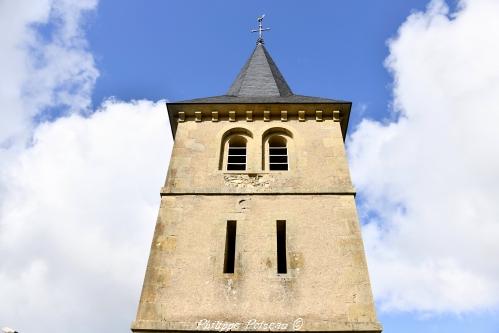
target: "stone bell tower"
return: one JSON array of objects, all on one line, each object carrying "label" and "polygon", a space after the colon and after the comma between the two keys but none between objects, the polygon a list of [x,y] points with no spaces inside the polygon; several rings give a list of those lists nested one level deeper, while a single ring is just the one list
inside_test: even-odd
[{"label": "stone bell tower", "polygon": [[354,197],[355,192],[350,179],[344,144],[352,102],[298,95],[293,93],[266,49],[261,36],[252,54],[225,95],[177,102],[167,104],[173,136],[175,140],[166,182],[161,190],[161,203],[136,319],[131,326],[133,332],[232,331],[284,331],[381,332],[381,325],[377,322]]}]

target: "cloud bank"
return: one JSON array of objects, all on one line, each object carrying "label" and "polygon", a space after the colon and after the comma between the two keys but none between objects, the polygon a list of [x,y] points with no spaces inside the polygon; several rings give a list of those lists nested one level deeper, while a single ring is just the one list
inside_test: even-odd
[{"label": "cloud bank", "polygon": [[412,13],[400,28],[396,37],[388,43],[390,53],[385,65],[394,76],[392,115],[385,121],[363,120],[351,136],[348,143],[353,179],[362,200],[361,212],[364,223],[363,232],[375,295],[383,311],[419,311],[425,313],[459,313],[497,308],[499,304],[499,161],[499,67],[496,62],[499,57],[499,2],[494,0],[461,1],[456,12],[450,13],[445,1],[435,0],[430,3],[425,12]]},{"label": "cloud bank", "polygon": [[0,27],[5,33],[0,36],[0,70],[3,82],[0,86],[0,243],[0,326],[10,326],[22,332],[127,332],[135,313],[159,202],[159,188],[164,180],[172,142],[164,102],[137,101],[127,102],[109,100],[94,111],[91,106],[91,95],[98,73],[84,34],[85,19],[96,7],[96,1],[4,1],[0,2]]},{"label": "cloud bank", "polygon": [[2,320],[7,320],[20,331],[54,332],[127,331],[135,312],[158,207],[159,189],[165,173],[169,154],[167,120],[164,104],[141,101],[132,103],[108,102],[88,118],[75,115],[38,126],[35,132],[33,145],[17,155],[2,175],[1,181],[7,188],[7,196],[2,200],[0,244],[2,259],[0,266],[0,292],[3,300],[0,305]]}]

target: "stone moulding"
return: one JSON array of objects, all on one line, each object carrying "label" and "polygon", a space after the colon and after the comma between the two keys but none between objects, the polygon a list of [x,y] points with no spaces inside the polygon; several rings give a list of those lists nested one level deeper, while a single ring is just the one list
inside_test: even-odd
[{"label": "stone moulding", "polygon": [[338,110],[333,110],[333,120],[337,122],[340,122],[342,119],[341,112]]},{"label": "stone moulding", "polygon": [[263,113],[263,120],[266,121],[270,121],[270,112],[269,110],[265,110]]},{"label": "stone moulding", "polygon": [[178,122],[184,122],[185,120],[185,112],[181,111],[182,112],[178,112]]},{"label": "stone moulding", "polygon": [[306,121],[306,112],[304,110],[300,110],[299,109],[298,114],[299,121]]},{"label": "stone moulding", "polygon": [[214,122],[218,122],[218,111],[213,111],[211,112],[212,116],[212,121]]},{"label": "stone moulding", "polygon": [[232,122],[239,121],[245,121],[250,122],[255,120],[272,121],[272,120],[285,122],[289,120],[297,120],[301,121],[312,120],[318,121],[331,120],[339,122],[343,120],[343,116],[341,110],[317,110],[313,109],[308,112],[305,110],[294,110],[290,111],[286,110],[281,110],[275,111],[265,110],[261,111],[249,110],[243,112],[234,110],[228,111],[196,111],[192,112],[186,111],[179,111],[176,117],[177,122],[193,121],[197,122],[201,122],[205,120],[216,122],[219,121],[228,121]]},{"label": "stone moulding", "polygon": [[288,112],[284,110],[282,111],[281,112],[281,121],[287,121],[288,119]]},{"label": "stone moulding", "polygon": [[197,122],[201,122],[202,120],[202,113],[200,111],[196,111],[195,114],[195,121]]},{"label": "stone moulding", "polygon": [[228,112],[229,116],[229,121],[233,122],[236,121],[236,111],[230,111]]},{"label": "stone moulding", "polygon": [[323,121],[323,111],[321,110],[316,110],[316,121]]},{"label": "stone moulding", "polygon": [[246,111],[246,121],[250,121],[249,122],[253,121],[253,111]]}]

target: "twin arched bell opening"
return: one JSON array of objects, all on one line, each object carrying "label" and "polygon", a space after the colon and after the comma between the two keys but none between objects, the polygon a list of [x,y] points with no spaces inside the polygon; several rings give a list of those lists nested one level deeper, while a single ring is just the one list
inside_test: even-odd
[{"label": "twin arched bell opening", "polygon": [[[248,165],[250,159],[250,155],[258,152],[250,148],[249,143],[253,138],[253,134],[232,129],[223,136],[222,143],[219,167],[220,170],[233,171],[248,171]],[[289,171],[289,141],[292,137],[292,135],[275,128],[271,128],[263,133],[261,143],[261,149],[262,153],[261,160],[261,171]]]}]

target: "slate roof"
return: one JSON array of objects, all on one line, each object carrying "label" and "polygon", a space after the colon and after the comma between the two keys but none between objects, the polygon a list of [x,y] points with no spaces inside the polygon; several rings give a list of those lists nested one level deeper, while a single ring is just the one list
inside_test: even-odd
[{"label": "slate roof", "polygon": [[173,102],[173,104],[189,104],[208,103],[225,104],[248,103],[350,103],[350,102],[325,98],[296,95],[293,93],[265,47],[262,43],[258,43],[252,54],[243,67],[226,94],[224,95]]},{"label": "slate roof", "polygon": [[262,43],[258,43],[252,54],[231,86],[226,95],[233,96],[245,97],[254,96],[278,96],[283,97],[292,95],[292,91]]}]

